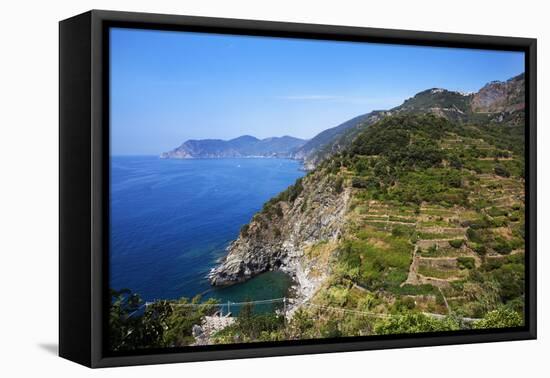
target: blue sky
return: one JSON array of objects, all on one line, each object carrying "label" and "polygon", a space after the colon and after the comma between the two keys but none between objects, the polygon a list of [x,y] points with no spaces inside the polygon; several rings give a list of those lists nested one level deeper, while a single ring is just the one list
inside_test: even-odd
[{"label": "blue sky", "polygon": [[286,135],[307,138],[356,116],[377,109],[387,109],[401,104],[404,100],[425,89],[436,87],[468,92],[476,91],[489,81],[507,79],[524,71],[524,53],[510,52],[307,40],[126,29],[111,29],[111,151],[112,155],[151,154],[156,155],[180,145],[184,140],[211,138],[228,139],[247,134],[261,138]]}]

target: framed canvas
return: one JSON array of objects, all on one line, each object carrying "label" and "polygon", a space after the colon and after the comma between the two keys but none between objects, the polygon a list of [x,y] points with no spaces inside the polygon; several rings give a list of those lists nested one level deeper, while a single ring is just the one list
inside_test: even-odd
[{"label": "framed canvas", "polygon": [[531,339],[536,338],[536,45],[535,39],[103,11],[94,10],[60,22],[60,192],[59,355],[90,367],[99,367]]}]

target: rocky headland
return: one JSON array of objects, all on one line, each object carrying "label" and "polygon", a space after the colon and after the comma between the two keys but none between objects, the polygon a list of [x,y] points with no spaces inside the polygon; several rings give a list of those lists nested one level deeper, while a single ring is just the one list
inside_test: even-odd
[{"label": "rocky headland", "polygon": [[263,209],[255,215],[251,222],[243,227],[238,238],[228,248],[228,252],[218,266],[212,269],[208,277],[213,286],[225,286],[241,282],[266,271],[277,270],[286,272],[295,280],[297,287],[297,300],[300,301],[312,296],[329,272],[329,261],[319,264],[318,258],[327,259],[333,251],[328,251],[322,256],[314,256],[307,251],[320,242],[331,246],[339,238],[345,224],[344,220],[350,197],[349,189],[343,189],[341,181],[330,176],[321,176],[319,172],[312,172],[265,205]]}]

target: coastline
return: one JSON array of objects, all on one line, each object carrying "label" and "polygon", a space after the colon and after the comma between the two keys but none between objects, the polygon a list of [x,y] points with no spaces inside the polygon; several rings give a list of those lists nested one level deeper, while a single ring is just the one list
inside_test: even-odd
[{"label": "coastline", "polygon": [[303,157],[298,158],[290,156],[265,156],[261,155],[257,156],[252,155],[242,156],[203,156],[199,157],[193,156],[170,156],[165,153],[161,153],[163,154],[158,155],[158,159],[165,160],[213,160],[236,159],[273,159],[290,160],[299,162],[300,166],[299,170],[305,172],[309,172],[315,169],[315,165],[313,163],[309,162]]},{"label": "coastline", "polygon": [[[203,277],[227,255],[226,247],[238,236],[241,226],[249,221],[265,202],[304,175],[297,160],[252,159],[208,159],[185,162],[159,160],[157,155],[118,157],[112,160],[113,172],[111,191],[118,200],[111,204],[113,220],[111,237],[112,245],[110,285],[115,289],[128,288],[137,293],[145,300],[191,298],[210,290],[211,286]],[[234,290],[228,298],[224,296],[221,300],[242,301],[245,295]],[[257,295],[267,298],[266,289]]]},{"label": "coastline", "polygon": [[[339,238],[343,230],[351,193],[348,189],[341,192],[333,191],[333,182],[325,181],[321,188],[315,184],[315,179],[307,176],[297,185],[304,187],[292,202],[282,201],[278,202],[267,201],[264,209],[255,215],[252,220],[234,241],[228,246],[226,255],[222,257],[219,264],[212,268],[208,274],[208,279],[213,286],[225,286],[245,282],[267,271],[281,271],[293,278],[294,297],[290,302],[290,309],[287,314],[291,316],[296,309],[313,297],[329,275],[329,261],[337,247]],[[309,211],[304,211],[304,205],[308,203],[316,203]],[[297,189],[290,187],[291,192]]]}]

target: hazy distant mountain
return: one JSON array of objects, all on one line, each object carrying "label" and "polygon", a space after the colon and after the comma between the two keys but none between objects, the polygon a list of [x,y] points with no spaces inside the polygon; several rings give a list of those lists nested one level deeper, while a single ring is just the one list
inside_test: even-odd
[{"label": "hazy distant mountain", "polygon": [[347,129],[364,121],[368,114],[364,114],[356,117],[343,123],[338,126],[325,130],[318,134],[298,149],[295,153],[295,157],[299,159],[303,158],[312,152],[318,149],[346,131]]},{"label": "hazy distant mountain", "polygon": [[245,135],[229,140],[212,139],[196,140],[188,140],[172,151],[162,153],[160,157],[166,159],[216,158],[260,157],[271,157],[286,158],[291,157],[292,153],[308,141],[288,136],[259,139],[249,135]]},{"label": "hazy distant mountain", "polygon": [[375,111],[358,116],[347,121],[335,127],[323,131],[311,139],[301,147],[295,151],[292,157],[304,161],[304,166],[308,169],[312,169],[325,157],[339,150],[341,146],[346,145],[351,142],[354,136],[366,125],[372,124],[385,116],[387,112],[381,111]]}]

